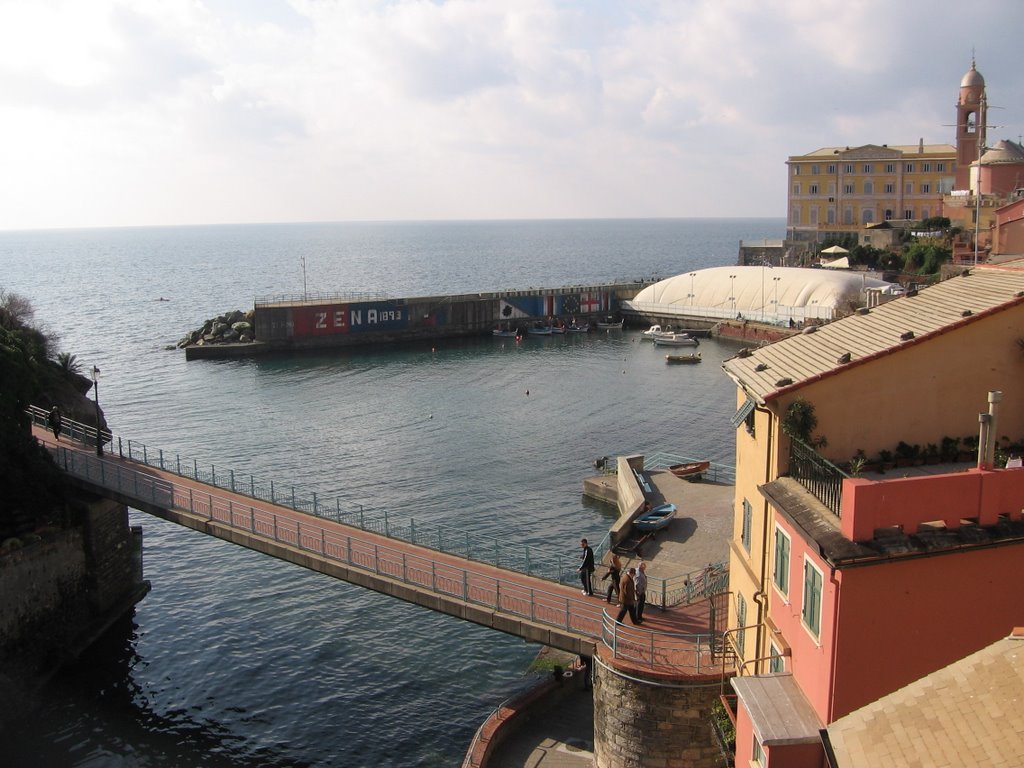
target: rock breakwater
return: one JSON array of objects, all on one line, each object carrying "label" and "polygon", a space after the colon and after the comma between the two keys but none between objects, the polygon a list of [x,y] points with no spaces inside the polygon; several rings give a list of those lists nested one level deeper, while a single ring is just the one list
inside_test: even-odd
[{"label": "rock breakwater", "polygon": [[244,313],[240,310],[235,310],[207,320],[201,328],[193,331],[181,339],[177,344],[177,348],[222,344],[251,343],[255,341],[254,318],[254,309]]}]

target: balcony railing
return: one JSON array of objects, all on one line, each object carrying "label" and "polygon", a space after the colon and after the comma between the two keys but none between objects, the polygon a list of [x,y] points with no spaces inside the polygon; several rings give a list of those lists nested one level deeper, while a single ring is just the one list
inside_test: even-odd
[{"label": "balcony railing", "polygon": [[842,496],[842,481],[849,476],[841,469],[822,457],[810,446],[796,438],[791,438],[789,474],[802,485],[824,505],[838,517],[840,516]]}]

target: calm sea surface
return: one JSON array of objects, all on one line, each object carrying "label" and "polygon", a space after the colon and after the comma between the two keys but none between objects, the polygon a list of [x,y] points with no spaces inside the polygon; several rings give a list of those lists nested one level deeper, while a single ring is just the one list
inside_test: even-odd
[{"label": "calm sea surface", "polygon": [[[712,340],[702,345],[702,366],[671,366],[634,331],[514,341],[487,338],[443,344],[233,361],[192,361],[166,348],[211,316],[252,306],[254,297],[303,291],[323,292],[371,291],[403,296],[556,286],[673,274],[735,263],[740,240],[780,237],[784,221],[759,219],[253,225],[0,233],[0,288],[29,298],[39,323],[60,337],[59,349],[101,369],[100,400],[114,433],[223,468],[372,507],[493,535],[506,544],[538,546],[573,557],[580,535],[601,540],[614,512],[581,497],[582,482],[596,456],[662,451],[732,463],[734,392],[719,367],[736,349]],[[132,615],[46,690],[40,711],[4,737],[4,766],[449,766],[458,764],[476,727],[495,706],[529,682],[527,667],[538,649],[516,639],[333,580],[132,511],[132,522],[145,528],[145,571],[154,588]]]}]

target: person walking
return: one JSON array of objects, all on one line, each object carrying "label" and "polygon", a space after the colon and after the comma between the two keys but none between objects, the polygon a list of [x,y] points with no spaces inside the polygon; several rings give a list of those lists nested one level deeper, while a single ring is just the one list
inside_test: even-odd
[{"label": "person walking", "polygon": [[636,572],[634,583],[636,595],[636,617],[639,622],[643,622],[643,614],[646,603],[647,575],[646,572],[646,562],[641,561]]},{"label": "person walking", "polygon": [[619,597],[621,606],[616,621],[620,624],[628,611],[631,620],[634,625],[639,625],[643,622],[638,618],[636,608],[636,598],[635,585],[634,581],[636,572],[636,568],[630,567],[627,572],[622,575],[620,585],[620,593]]},{"label": "person walking", "polygon": [[613,592],[617,594],[620,592],[620,583],[622,567],[621,561],[618,555],[613,554],[611,563],[608,572],[602,577],[602,581],[610,578],[610,583],[607,590],[606,599],[607,604],[611,602]]},{"label": "person walking", "polygon": [[57,406],[53,406],[48,416],[48,423],[55,437],[59,442],[60,433],[62,429],[62,419],[60,411]]},{"label": "person walking", "polygon": [[595,568],[595,560],[593,550],[589,545],[587,538],[582,538],[581,543],[582,553],[581,558],[582,562],[578,569],[583,587],[582,594],[589,596],[593,596],[593,590],[592,579]]}]

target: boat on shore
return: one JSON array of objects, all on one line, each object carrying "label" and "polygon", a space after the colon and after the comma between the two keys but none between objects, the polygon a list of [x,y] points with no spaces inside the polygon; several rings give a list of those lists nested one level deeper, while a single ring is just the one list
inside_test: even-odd
[{"label": "boat on shore", "polygon": [[710,461],[697,461],[670,465],[668,468],[671,473],[677,477],[689,479],[698,479],[710,468]]},{"label": "boat on shore", "polygon": [[655,507],[642,515],[633,521],[633,526],[637,529],[643,531],[657,531],[667,526],[675,516],[677,511],[676,505],[672,503],[666,503]]},{"label": "boat on shore", "polygon": [[691,353],[689,354],[680,354],[676,355],[670,354],[665,354],[666,363],[671,364],[693,364],[702,362],[700,353]]}]

